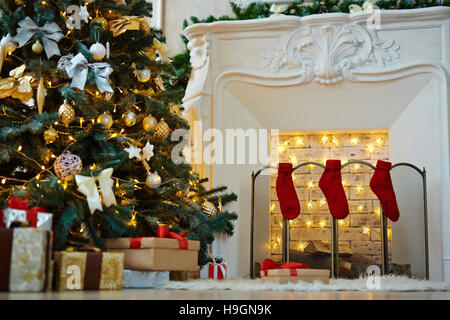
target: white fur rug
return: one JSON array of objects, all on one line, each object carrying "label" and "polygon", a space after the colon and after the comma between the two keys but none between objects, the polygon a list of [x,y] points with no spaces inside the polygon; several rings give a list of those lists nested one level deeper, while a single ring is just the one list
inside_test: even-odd
[{"label": "white fur rug", "polygon": [[255,291],[450,291],[450,282],[437,282],[413,279],[397,276],[384,276],[380,277],[379,286],[374,287],[375,282],[368,283],[367,278],[362,278],[353,280],[341,279],[330,279],[330,284],[324,284],[318,281],[313,283],[301,282],[295,284],[289,283],[285,284],[261,283],[260,279],[251,280],[249,279],[230,279],[218,281],[205,279],[185,281],[170,281],[161,288],[167,289],[188,290],[232,290]]}]

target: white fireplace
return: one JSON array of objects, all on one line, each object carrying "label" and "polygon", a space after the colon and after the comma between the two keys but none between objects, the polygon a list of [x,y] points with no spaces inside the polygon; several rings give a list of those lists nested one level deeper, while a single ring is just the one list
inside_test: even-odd
[{"label": "white fireplace", "polygon": [[[381,11],[381,29],[370,29],[365,25],[370,13],[340,14],[323,14],[300,18],[287,16],[245,21],[231,21],[193,25],[185,30],[191,52],[192,74],[184,100],[185,114],[189,121],[201,120],[204,130],[211,128],[222,130],[243,128],[276,129],[286,132],[297,131],[332,132],[342,130],[389,130],[390,162],[409,162],[427,170],[428,188],[428,222],[430,257],[430,279],[435,280],[450,280],[450,184],[448,79],[450,68],[450,7],[436,7],[423,9]],[[205,176],[209,177],[211,185],[226,185],[239,196],[232,208],[239,216],[234,236],[217,240],[213,251],[226,257],[231,276],[246,276],[249,272],[250,188],[252,171],[261,168],[262,164],[206,164],[196,167]],[[420,275],[421,253],[424,247],[415,240],[423,235],[421,185],[419,177],[408,171],[400,170],[392,173],[401,213],[400,220],[392,225],[392,260],[399,263],[413,263]],[[269,177],[262,176],[257,188],[255,261],[260,261],[269,255]]]}]

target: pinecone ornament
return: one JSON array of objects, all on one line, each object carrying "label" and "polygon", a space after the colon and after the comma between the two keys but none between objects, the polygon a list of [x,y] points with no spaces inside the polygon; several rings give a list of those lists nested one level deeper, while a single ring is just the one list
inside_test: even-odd
[{"label": "pinecone ornament", "polygon": [[328,10],[326,6],[322,6],[319,8],[319,12],[320,14],[324,13],[328,13]]}]

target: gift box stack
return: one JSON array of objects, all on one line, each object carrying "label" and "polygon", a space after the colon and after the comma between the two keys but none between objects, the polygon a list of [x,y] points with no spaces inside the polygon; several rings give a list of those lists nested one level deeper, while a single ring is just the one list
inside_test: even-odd
[{"label": "gift box stack", "polygon": [[[124,266],[127,279],[126,284],[127,287],[154,287],[162,285],[160,280],[157,285],[154,280],[160,279],[153,274],[156,272],[165,272],[163,276],[168,281],[170,271],[187,272],[198,272],[198,252],[200,248],[200,241],[186,240],[187,233],[178,234],[170,231],[166,225],[159,224],[156,237],[121,238],[117,239],[108,239],[104,242],[108,252],[120,252],[124,253]],[[145,284],[141,283],[144,278]]]},{"label": "gift box stack", "polygon": [[122,288],[123,278],[123,265],[124,257],[123,253],[116,253],[102,252],[98,249],[84,248],[82,253],[71,250],[60,252],[54,252],[54,260],[52,260],[52,225],[53,215],[49,213],[43,208],[37,207],[29,208],[27,200],[22,200],[13,196],[8,203],[8,207],[0,212],[0,291],[23,292],[36,292],[49,290],[53,287],[58,290],[93,290],[104,289],[117,290]]},{"label": "gift box stack", "polygon": [[24,292],[28,291],[33,292],[46,291],[51,289],[52,280],[53,264],[51,260],[52,246],[52,214],[46,213],[44,208],[35,207],[31,208],[28,207],[28,201],[20,199],[16,197],[12,197],[8,203],[8,207],[4,210],[0,211],[0,291]]}]

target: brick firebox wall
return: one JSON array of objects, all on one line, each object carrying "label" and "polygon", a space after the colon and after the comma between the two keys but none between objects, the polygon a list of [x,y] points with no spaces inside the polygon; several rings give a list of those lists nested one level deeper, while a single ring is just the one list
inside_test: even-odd
[{"label": "brick firebox wall", "polygon": [[[272,136],[272,152],[278,152],[280,162],[291,162],[295,164],[307,161],[314,161],[325,163],[326,159],[340,159],[342,163],[352,160],[364,160],[374,164],[379,160],[389,160],[389,136],[387,131],[358,132],[330,134],[318,133],[304,133],[300,134],[280,133],[278,144]],[[350,215],[339,223],[339,243],[349,247],[352,251],[366,256],[379,263],[381,250],[380,225],[380,217],[381,211],[379,202],[369,185],[373,170],[363,165],[350,165],[342,170],[343,183],[350,209]],[[323,169],[319,167],[306,166],[297,170],[293,176],[296,189],[301,207],[301,215],[291,222],[290,247],[301,251],[310,241],[329,242],[331,238],[331,216],[324,196],[318,185]],[[272,260],[281,261],[282,217],[275,188],[276,173],[271,176],[270,229],[270,249]],[[388,231],[389,241],[391,238],[390,225]]]}]

